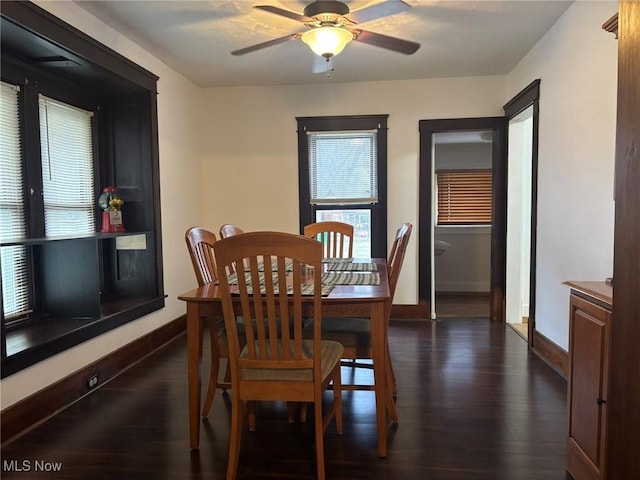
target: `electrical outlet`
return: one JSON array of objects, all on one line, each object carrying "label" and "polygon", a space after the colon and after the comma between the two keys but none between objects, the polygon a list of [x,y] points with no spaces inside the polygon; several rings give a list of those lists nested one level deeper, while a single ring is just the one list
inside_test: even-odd
[{"label": "electrical outlet", "polygon": [[93,375],[87,379],[87,386],[88,390],[91,390],[97,387],[98,383],[98,374],[95,374]]}]

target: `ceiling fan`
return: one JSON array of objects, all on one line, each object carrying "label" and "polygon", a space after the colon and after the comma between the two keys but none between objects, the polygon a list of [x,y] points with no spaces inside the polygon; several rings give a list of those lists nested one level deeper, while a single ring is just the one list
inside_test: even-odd
[{"label": "ceiling fan", "polygon": [[242,55],[292,40],[300,39],[310,47],[313,52],[329,61],[332,57],[340,53],[349,42],[356,41],[405,54],[412,54],[419,49],[421,44],[398,38],[364,30],[359,28],[359,24],[407,11],[412,7],[401,0],[386,1],[351,12],[348,6],[341,1],[327,0],[316,0],[304,8],[303,14],[301,14],[274,6],[264,5],[253,6],[258,9],[301,22],[307,27],[306,31],[291,34],[231,52],[234,55]]}]

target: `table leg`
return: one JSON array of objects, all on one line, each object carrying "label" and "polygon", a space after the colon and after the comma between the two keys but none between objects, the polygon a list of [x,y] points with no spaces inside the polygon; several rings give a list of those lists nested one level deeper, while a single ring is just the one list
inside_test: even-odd
[{"label": "table leg", "polygon": [[188,360],[188,379],[189,401],[189,422],[190,444],[191,449],[197,449],[199,445],[200,417],[201,381],[202,363],[202,320],[199,314],[199,306],[197,302],[187,302],[187,338]]},{"label": "table leg", "polygon": [[371,319],[372,351],[374,376],[376,407],[376,414],[378,445],[378,456],[384,459],[387,455],[387,427],[386,423],[387,403],[387,397],[388,393],[386,367],[386,342],[384,337],[385,333],[385,303],[379,302],[371,305]]}]

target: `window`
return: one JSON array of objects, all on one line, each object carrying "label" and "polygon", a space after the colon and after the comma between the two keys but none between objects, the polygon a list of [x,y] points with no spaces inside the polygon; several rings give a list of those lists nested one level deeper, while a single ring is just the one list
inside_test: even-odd
[{"label": "window", "polygon": [[[46,236],[76,235],[95,231],[94,173],[92,113],[40,95],[39,100],[39,113],[41,172],[33,172],[41,177],[44,218],[44,232]],[[21,148],[21,133],[23,126],[20,121],[19,87],[2,82],[1,138],[0,215],[0,241],[11,241],[28,237],[25,217],[25,165]],[[30,276],[28,249],[23,245],[2,247],[2,286],[4,315],[6,320],[25,317],[31,308],[30,294],[34,280]]]},{"label": "window", "polygon": [[[0,242],[18,238],[26,238],[26,231],[23,195],[23,175],[19,113],[19,88],[1,81],[0,103]],[[3,307],[5,318],[9,319],[23,315],[28,310],[29,304],[28,264],[26,246],[8,246],[1,249]]]},{"label": "window", "polygon": [[492,198],[492,177],[491,170],[437,170],[436,174],[437,180],[437,225],[448,225],[491,224]]},{"label": "window", "polygon": [[365,117],[336,117],[298,118],[299,132],[300,217],[301,231],[306,224],[321,221],[340,221],[354,225],[354,257],[384,257],[386,248],[386,116]]},{"label": "window", "polygon": [[[0,116],[0,262],[2,302],[0,313],[0,377],[6,377],[83,342],[164,307],[160,220],[159,166],[157,136],[157,76],[29,2],[3,2],[1,18],[3,48],[1,57],[2,89]],[[101,212],[95,200],[101,189],[109,184],[120,187],[120,195],[127,204],[125,233],[102,233],[96,228]],[[139,249],[121,249],[119,240],[122,235],[137,235]],[[52,52],[69,56],[42,63]],[[60,68],[70,59],[77,60],[71,68]]]},{"label": "window", "polygon": [[46,236],[57,236],[78,233],[87,233],[95,231],[94,170],[92,134],[92,113],[40,95],[39,102],[41,155],[45,230]]}]

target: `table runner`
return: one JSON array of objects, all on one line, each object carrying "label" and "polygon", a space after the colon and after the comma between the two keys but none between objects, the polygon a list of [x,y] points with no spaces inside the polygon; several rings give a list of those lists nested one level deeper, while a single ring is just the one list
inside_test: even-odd
[{"label": "table runner", "polygon": [[[333,289],[335,284],[326,282],[323,281],[321,287],[321,296],[327,296]],[[302,285],[302,295],[313,295],[314,287],[313,285]],[[247,291],[251,294],[253,293],[252,288],[252,284],[250,272],[245,272],[245,277],[247,285]],[[259,272],[259,278],[261,289],[261,294],[266,294],[266,289],[264,285],[265,281],[265,277],[264,272]],[[237,273],[234,273],[227,276],[229,286],[230,285],[238,285]],[[274,272],[272,276],[275,288],[274,289],[276,295],[279,294],[279,289],[277,285],[278,278],[278,274]],[[293,288],[290,284],[287,288],[289,294],[293,294]]]},{"label": "table runner", "polygon": [[322,259],[322,263],[329,263],[327,264],[336,263],[349,263],[353,262],[353,258],[349,257],[350,258],[340,258],[330,257],[328,258],[324,258]]},{"label": "table runner", "polygon": [[[285,271],[292,271],[293,269],[293,261],[286,261],[285,264]],[[264,271],[264,264],[263,262],[259,262],[258,266],[258,270],[260,271]],[[272,271],[277,271],[278,267],[277,262],[273,262],[271,268],[272,266]],[[249,269],[248,265],[245,269],[245,270],[249,270]]]},{"label": "table runner", "polygon": [[[321,288],[321,296],[325,297],[329,295],[336,285],[332,284],[328,284],[322,283]],[[314,294],[314,285],[302,285],[301,294],[304,296],[310,296]],[[261,284],[260,287],[260,293],[265,296],[266,293],[266,289],[265,285]],[[287,287],[287,294],[292,296],[293,292],[293,286],[289,285]],[[252,285],[248,284],[247,287],[248,294],[251,295],[253,294]],[[274,289],[274,294],[277,295],[279,294],[279,289],[277,284]],[[239,295],[239,292],[232,292],[233,295]]]},{"label": "table runner", "polygon": [[[227,276],[229,286],[230,285],[238,285],[237,273],[234,273]],[[251,272],[245,272],[245,280],[247,284],[252,284],[251,276]],[[265,281],[264,272],[260,270],[259,275],[259,280],[262,285]],[[276,282],[278,277],[277,273],[273,273],[273,281]]]},{"label": "table runner", "polygon": [[380,274],[375,272],[370,273],[366,273],[342,271],[330,271],[323,274],[322,281],[323,285],[326,283],[334,285],[380,285]]},{"label": "table runner", "polygon": [[332,271],[363,271],[372,272],[377,271],[377,267],[375,263],[369,262],[348,262],[343,261],[339,262],[333,262],[328,264],[327,270]]}]

